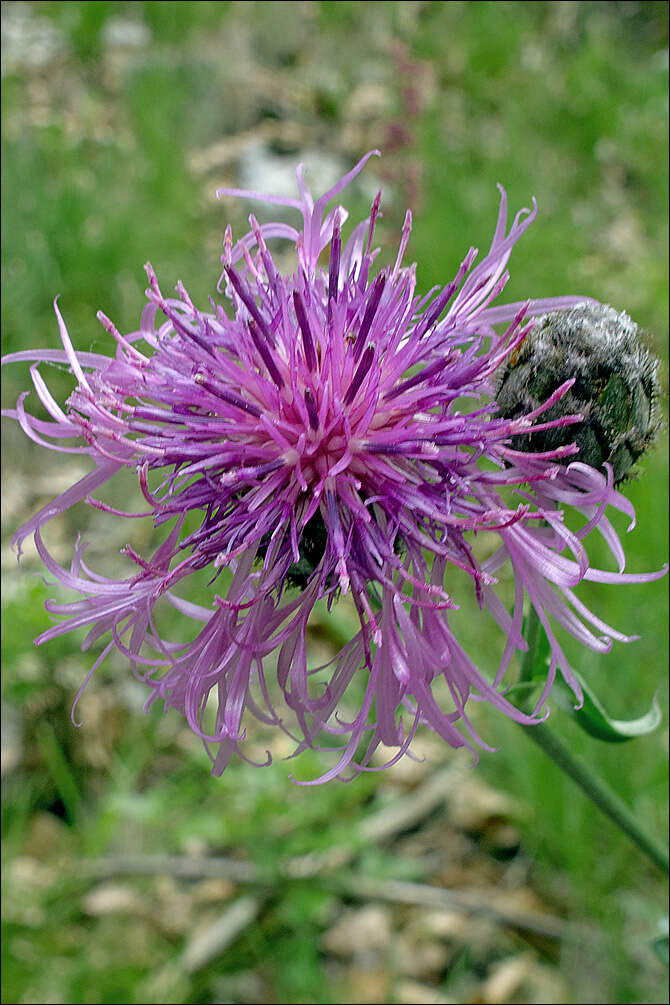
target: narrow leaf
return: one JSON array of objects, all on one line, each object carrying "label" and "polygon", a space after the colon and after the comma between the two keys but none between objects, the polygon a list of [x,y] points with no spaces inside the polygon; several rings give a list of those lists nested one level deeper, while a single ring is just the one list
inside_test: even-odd
[{"label": "narrow leaf", "polygon": [[653,698],[650,708],[645,714],[637,718],[628,720],[618,720],[609,716],[599,700],[580,674],[574,672],[583,690],[584,700],[581,708],[574,708],[572,704],[562,701],[580,727],[591,736],[607,742],[622,742],[651,733],[660,724],[662,717],[657,698]]}]

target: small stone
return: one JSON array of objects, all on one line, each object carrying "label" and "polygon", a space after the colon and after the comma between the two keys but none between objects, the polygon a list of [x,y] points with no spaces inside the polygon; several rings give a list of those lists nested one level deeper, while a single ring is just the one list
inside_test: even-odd
[{"label": "small stone", "polygon": [[458,999],[446,996],[431,985],[412,980],[403,980],[395,988],[394,1001],[401,1005],[456,1005]]},{"label": "small stone", "polygon": [[533,957],[529,954],[523,954],[502,960],[492,966],[490,974],[481,988],[481,1000],[490,1005],[500,1005],[510,1001],[529,975],[533,962]]},{"label": "small stone", "polygon": [[372,954],[376,955],[388,948],[391,940],[391,912],[386,908],[375,905],[368,905],[359,909],[346,909],[338,920],[323,936],[323,948],[328,952],[341,956],[366,956]]},{"label": "small stone", "polygon": [[444,972],[448,961],[448,952],[446,947],[438,942],[414,939],[404,933],[394,942],[393,951],[394,968],[401,973],[414,978],[436,978]]},{"label": "small stone", "polygon": [[141,915],[146,913],[146,906],[144,900],[135,889],[118,883],[105,883],[89,892],[82,900],[82,907],[85,913],[94,917],[101,917],[112,914],[130,914]]}]

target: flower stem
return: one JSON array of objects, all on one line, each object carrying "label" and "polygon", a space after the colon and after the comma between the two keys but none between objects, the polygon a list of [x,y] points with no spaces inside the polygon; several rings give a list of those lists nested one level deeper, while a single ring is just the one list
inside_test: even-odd
[{"label": "flower stem", "polygon": [[[670,867],[668,851],[662,843],[645,831],[632,811],[610,787],[572,754],[567,745],[552,732],[545,723],[531,726],[520,726],[526,733],[582,790],[651,860],[662,871],[667,873]],[[542,632],[535,610],[531,608],[527,631],[529,650],[524,665],[531,666]]]}]

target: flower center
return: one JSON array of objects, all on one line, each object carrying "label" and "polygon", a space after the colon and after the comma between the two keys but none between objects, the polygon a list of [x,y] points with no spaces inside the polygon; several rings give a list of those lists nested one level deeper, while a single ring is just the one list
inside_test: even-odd
[{"label": "flower center", "polygon": [[305,410],[297,408],[295,403],[287,408],[285,414],[286,422],[280,426],[290,445],[282,451],[282,459],[286,466],[294,468],[303,492],[323,484],[327,478],[334,477],[348,469],[354,458],[352,428],[351,419],[341,405],[336,413],[330,401],[320,410],[314,395],[307,388],[304,392]]}]

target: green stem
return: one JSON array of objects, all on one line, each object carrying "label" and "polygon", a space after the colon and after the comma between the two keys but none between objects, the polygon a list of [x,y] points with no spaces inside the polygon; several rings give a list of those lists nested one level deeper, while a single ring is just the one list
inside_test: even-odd
[{"label": "green stem", "polygon": [[[670,867],[668,849],[641,827],[634,813],[608,785],[573,755],[567,746],[543,723],[532,726],[520,726],[526,733],[582,790],[654,863],[660,870],[667,873]],[[522,670],[522,677],[526,680],[530,676],[540,635],[541,627],[535,610],[531,608],[527,629],[529,648]]]}]

